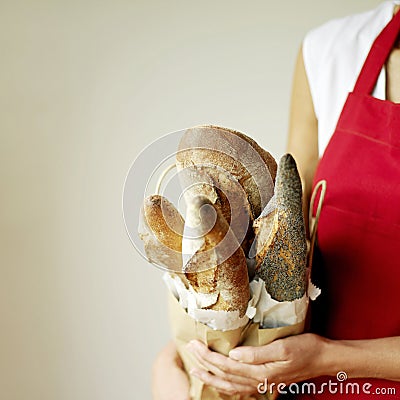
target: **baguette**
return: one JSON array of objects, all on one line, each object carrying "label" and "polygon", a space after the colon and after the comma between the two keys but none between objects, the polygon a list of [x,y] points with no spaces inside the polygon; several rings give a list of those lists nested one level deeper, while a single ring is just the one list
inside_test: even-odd
[{"label": "baguette", "polygon": [[158,195],[152,195],[144,199],[140,215],[141,221],[139,228],[139,236],[143,241],[146,255],[149,261],[171,271],[182,272],[182,240],[184,225],[184,221],[178,210],[165,197]]},{"label": "baguette", "polygon": [[[230,311],[238,310],[241,318],[245,314],[250,296],[246,259],[243,251],[219,208],[214,206],[210,200],[204,196],[199,196],[190,204],[185,224],[191,223],[197,226],[199,235],[196,240],[198,248],[183,267],[186,278],[196,292],[212,301],[203,308],[208,309]],[[187,239],[185,234],[183,241],[183,249]]]}]

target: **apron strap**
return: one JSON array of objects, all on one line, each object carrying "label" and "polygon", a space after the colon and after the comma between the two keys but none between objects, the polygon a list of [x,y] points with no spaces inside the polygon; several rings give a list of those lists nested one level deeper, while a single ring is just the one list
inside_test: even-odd
[{"label": "apron strap", "polygon": [[381,70],[387,59],[392,49],[400,30],[400,9],[377,37],[374,42],[365,61],[357,80],[353,92],[356,92],[366,94],[371,94],[375,85]]}]

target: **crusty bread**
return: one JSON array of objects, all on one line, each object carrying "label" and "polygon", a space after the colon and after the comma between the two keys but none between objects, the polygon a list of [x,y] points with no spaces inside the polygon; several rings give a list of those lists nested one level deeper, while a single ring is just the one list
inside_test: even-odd
[{"label": "crusty bread", "polygon": [[184,221],[178,210],[165,197],[158,195],[152,195],[144,199],[143,205],[141,211],[141,223],[139,229],[139,235],[143,241],[146,254],[150,262],[154,263],[171,271],[182,272],[182,238],[184,226]]},{"label": "crusty bread", "polygon": [[180,179],[186,189],[185,198],[186,204],[190,204],[199,195],[207,197],[215,206],[219,208],[223,216],[228,223],[245,252],[247,255],[247,250],[250,246],[254,236],[250,222],[251,220],[251,209],[246,194],[238,181],[219,167],[199,165],[200,166],[188,167],[180,171]]},{"label": "crusty bread", "polygon": [[[244,179],[242,184],[249,197],[249,199],[253,212],[254,219],[258,217],[269,200],[270,196],[267,196],[266,199],[262,199],[260,195],[260,191],[266,190],[266,184],[268,184],[265,179],[264,166],[257,165],[259,161],[250,151],[250,160],[251,164],[255,163],[256,167],[251,175],[248,179]],[[275,182],[277,170],[277,165],[275,159],[270,153],[261,147],[251,138],[244,134],[237,131],[224,128],[228,131],[246,141],[259,155],[268,169],[273,182]],[[245,169],[249,167],[244,164]],[[253,173],[257,171],[257,175]]]},{"label": "crusty bread", "polygon": [[259,146],[255,141],[243,134],[229,129],[213,126],[199,126],[187,130],[181,140],[176,158],[178,170],[185,179],[185,184],[190,183],[190,170],[201,169],[208,175],[217,193],[217,198],[210,199],[220,210],[247,254],[254,236],[251,226],[272,195],[277,166],[273,157]]},{"label": "crusty bread", "polygon": [[286,154],[280,159],[276,180],[275,193],[276,209],[270,214],[259,218],[253,225],[256,232],[257,253],[256,260],[256,275],[264,280],[269,294],[278,301],[291,301],[304,295],[307,287],[307,275],[306,264],[307,252],[306,235],[302,204],[302,187],[295,161],[290,154]]},{"label": "crusty bread", "polygon": [[[219,208],[214,206],[210,200],[203,196],[199,196],[189,205],[190,209],[189,214],[186,219],[186,223],[190,220],[196,220],[200,225],[199,232],[204,231],[200,243],[200,247],[183,267],[185,275],[195,291],[200,294],[209,295],[214,295],[214,302],[206,307],[207,309],[231,311],[238,310],[241,317],[245,314],[250,296],[248,275],[245,255]],[[184,236],[183,241],[187,240]]]},{"label": "crusty bread", "polygon": [[278,229],[276,225],[278,221],[276,217],[277,217],[277,210],[275,209],[265,216],[261,216],[255,220],[253,224],[253,228],[255,233],[255,239],[254,244],[256,248],[256,267],[260,266],[265,257],[267,251],[274,237],[272,231]]}]

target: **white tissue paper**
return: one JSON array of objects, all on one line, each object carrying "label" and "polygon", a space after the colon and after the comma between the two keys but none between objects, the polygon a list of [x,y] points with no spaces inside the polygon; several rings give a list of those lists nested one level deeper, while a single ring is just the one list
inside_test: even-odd
[{"label": "white tissue paper", "polygon": [[170,290],[178,300],[180,304],[187,312],[189,316],[213,329],[224,331],[233,330],[244,326],[251,320],[255,323],[259,323],[261,328],[274,328],[287,326],[296,324],[303,321],[306,317],[309,299],[314,300],[318,297],[321,291],[309,281],[308,293],[301,298],[293,301],[279,302],[271,298],[265,287],[263,279],[257,278],[250,282],[250,288],[251,298],[245,315],[240,318],[238,311],[219,311],[203,309],[217,302],[217,295],[209,294],[200,294],[194,291],[193,287],[186,288],[179,276],[173,276],[169,273],[165,273],[163,278]]}]

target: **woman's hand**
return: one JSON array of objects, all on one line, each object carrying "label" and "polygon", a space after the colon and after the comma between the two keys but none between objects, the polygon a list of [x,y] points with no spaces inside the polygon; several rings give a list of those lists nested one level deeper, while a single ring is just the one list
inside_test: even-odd
[{"label": "woman's hand", "polygon": [[220,392],[228,395],[239,394],[243,395],[257,393],[257,388],[268,379],[268,384],[275,383],[290,384],[321,375],[328,374],[328,368],[327,361],[324,356],[326,347],[329,341],[317,335],[308,333],[276,340],[270,344],[258,347],[243,346],[232,350],[227,357],[212,351],[199,341],[193,341],[188,344],[188,348],[196,357],[206,370],[198,369],[192,370],[191,373],[210,386],[214,387]]},{"label": "woman's hand", "polygon": [[153,366],[152,383],[153,400],[190,400],[189,390],[190,390],[188,377],[183,368],[182,362],[176,350],[174,343],[170,342],[160,353],[155,361]]}]

